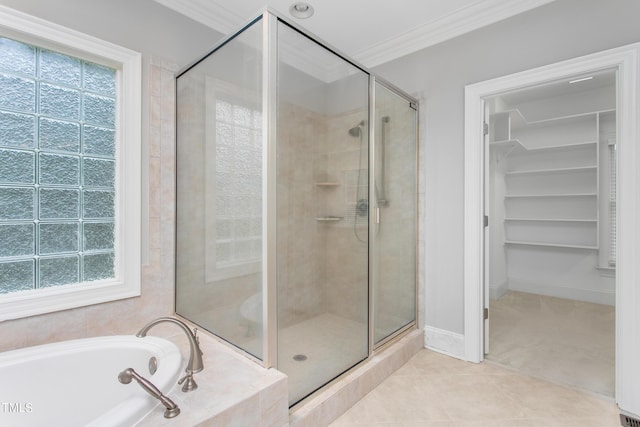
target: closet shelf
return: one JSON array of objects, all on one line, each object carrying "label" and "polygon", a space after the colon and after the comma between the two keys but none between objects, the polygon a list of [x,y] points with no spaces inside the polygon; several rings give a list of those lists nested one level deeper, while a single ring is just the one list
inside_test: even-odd
[{"label": "closet shelf", "polygon": [[521,151],[525,151],[526,149],[520,142],[519,140],[515,139],[509,139],[511,140],[506,140],[490,142],[490,149],[496,152],[502,153],[503,155],[507,155],[514,151],[516,152]]},{"label": "closet shelf", "polygon": [[598,246],[594,245],[575,245],[555,243],[536,242],[520,241],[505,241],[504,243],[508,245],[538,246],[545,247],[551,247],[575,249],[598,250]]},{"label": "closet shelf", "polygon": [[568,123],[571,122],[576,123],[592,121],[597,118],[598,111],[592,111],[576,114],[565,115],[559,116],[555,116],[547,118],[527,121],[526,125],[530,127],[534,127],[538,126],[541,127],[545,127],[555,123],[562,122]]},{"label": "closet shelf", "polygon": [[526,194],[518,195],[510,194],[503,196],[506,198],[547,198],[570,197],[596,197],[598,193],[565,193],[561,194]]},{"label": "closet shelf", "polygon": [[534,147],[528,148],[527,151],[532,152],[552,151],[571,150],[578,148],[582,146],[597,146],[597,140],[589,140],[587,141],[577,142],[566,144],[548,145],[550,146]]},{"label": "closet shelf", "polygon": [[[495,209],[500,212],[505,234],[500,236],[505,248],[512,251],[517,248],[541,251],[549,251],[555,248],[571,251],[598,251],[600,231],[598,212],[600,166],[598,112],[591,112],[565,115],[558,109],[551,111],[529,111],[525,118],[518,109],[503,113],[508,115],[508,120],[501,116],[494,118],[493,123],[508,127],[495,134],[516,141],[525,149],[511,151],[495,174],[501,200],[505,204]],[[559,114],[552,118],[553,111]],[[499,142],[505,145],[509,142]]]},{"label": "closet shelf", "polygon": [[589,166],[575,167],[559,168],[545,169],[529,170],[513,171],[509,171],[504,174],[507,176],[519,176],[528,175],[553,174],[566,173],[590,171],[597,172],[597,166],[595,165]]},{"label": "closet shelf", "polygon": [[597,219],[568,218],[504,218],[504,221],[511,221],[534,222],[572,222],[597,223]]}]

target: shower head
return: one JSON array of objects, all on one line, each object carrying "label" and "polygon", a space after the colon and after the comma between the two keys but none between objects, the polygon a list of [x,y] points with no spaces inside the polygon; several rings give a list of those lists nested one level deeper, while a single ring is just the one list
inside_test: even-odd
[{"label": "shower head", "polygon": [[362,131],[361,127],[365,124],[364,120],[363,120],[356,126],[349,129],[348,131],[349,135],[353,136],[354,137],[360,137],[362,133]]}]

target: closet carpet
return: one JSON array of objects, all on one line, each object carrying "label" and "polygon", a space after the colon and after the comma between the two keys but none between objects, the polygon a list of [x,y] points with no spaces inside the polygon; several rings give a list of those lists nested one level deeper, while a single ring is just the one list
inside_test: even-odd
[{"label": "closet carpet", "polygon": [[499,299],[490,301],[490,349],[486,358],[499,364],[533,376],[610,397],[614,396],[615,356],[615,307],[513,291],[509,291]]}]

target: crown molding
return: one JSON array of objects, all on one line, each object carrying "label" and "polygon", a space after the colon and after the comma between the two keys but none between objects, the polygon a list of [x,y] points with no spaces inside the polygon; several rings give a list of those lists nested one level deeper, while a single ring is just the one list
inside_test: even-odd
[{"label": "crown molding", "polygon": [[553,2],[555,0],[515,0],[511,1],[497,0],[487,0],[459,10],[381,43],[372,46],[355,54],[354,58],[368,67],[374,67],[398,58],[483,27],[546,4]]},{"label": "crown molding", "polygon": [[[357,61],[367,67],[371,68],[483,27],[535,8],[550,3],[556,0],[483,0],[420,26],[405,33],[369,47],[351,55]],[[242,17],[221,6],[217,2],[209,0],[154,0],[160,4],[225,34],[235,31],[245,22],[246,17]]]},{"label": "crown molding", "polygon": [[247,19],[238,15],[214,2],[205,0],[154,0],[158,3],[220,32],[225,35],[237,30],[240,25]]}]

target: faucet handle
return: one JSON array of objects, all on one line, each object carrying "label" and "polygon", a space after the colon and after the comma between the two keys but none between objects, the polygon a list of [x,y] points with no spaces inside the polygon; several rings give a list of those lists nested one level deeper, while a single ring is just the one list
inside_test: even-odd
[{"label": "faucet handle", "polygon": [[185,376],[178,380],[177,384],[181,386],[184,382],[185,383],[181,390],[184,392],[188,392],[194,390],[198,387],[194,379],[193,378],[193,372],[188,372]]}]

